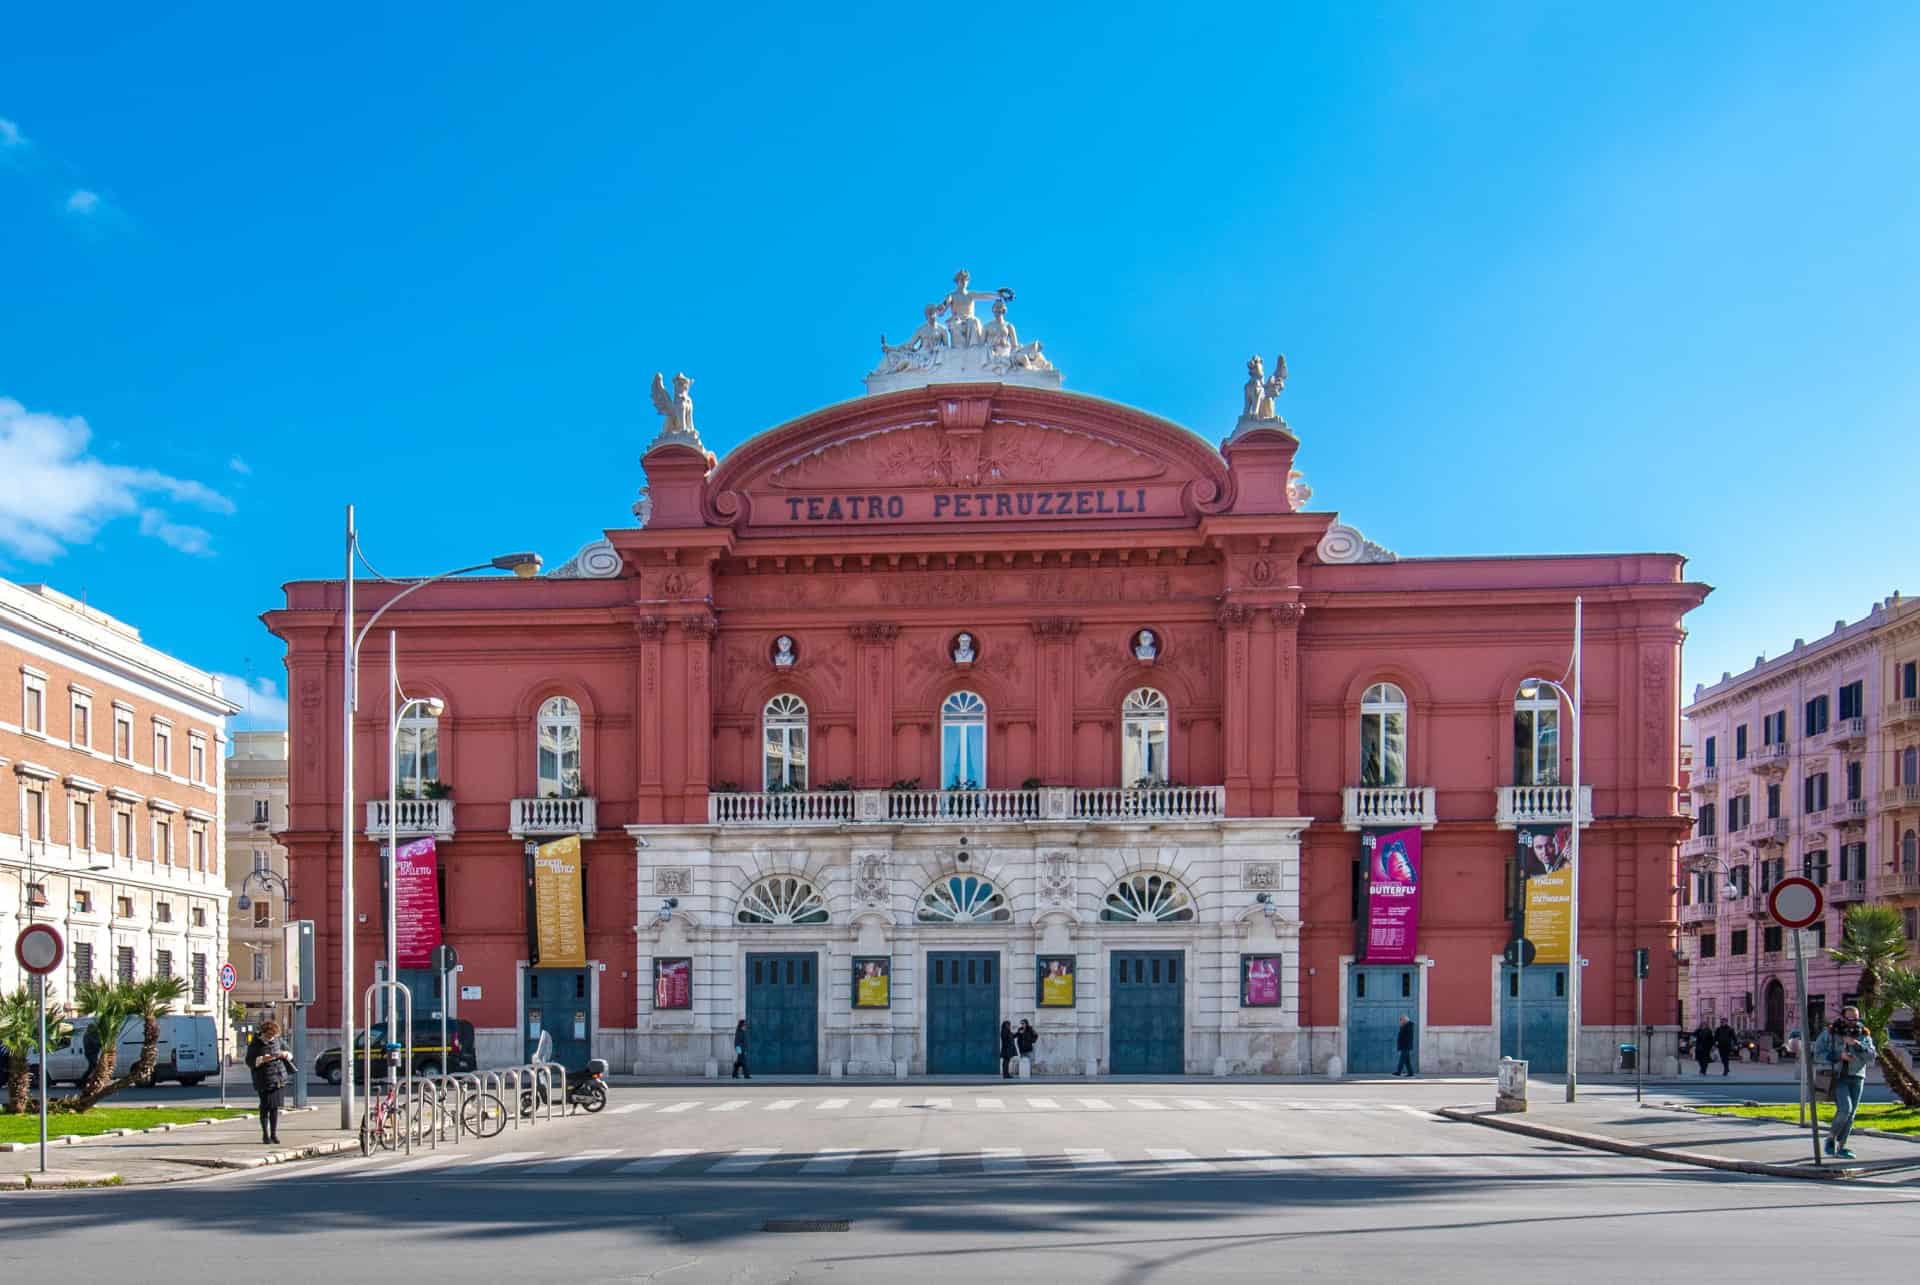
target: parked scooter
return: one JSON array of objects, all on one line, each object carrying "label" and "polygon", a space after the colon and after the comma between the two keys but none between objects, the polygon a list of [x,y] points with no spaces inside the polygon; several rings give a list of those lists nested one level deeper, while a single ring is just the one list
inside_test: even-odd
[{"label": "parked scooter", "polygon": [[[604,1109],[609,1101],[604,1079],[610,1067],[606,1059],[592,1058],[583,1070],[566,1072],[564,1104],[568,1110],[580,1109],[594,1114]],[[522,1091],[521,1112],[523,1118],[531,1116],[537,1107],[545,1105],[548,1100],[547,1090],[543,1081],[535,1081],[533,1085]],[[542,1032],[535,1056],[537,1062],[550,1062],[549,1037]]]}]

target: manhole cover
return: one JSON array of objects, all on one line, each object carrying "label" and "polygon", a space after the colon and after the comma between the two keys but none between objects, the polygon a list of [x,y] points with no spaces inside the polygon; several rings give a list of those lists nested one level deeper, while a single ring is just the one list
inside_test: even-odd
[{"label": "manhole cover", "polygon": [[772,1233],[817,1233],[850,1231],[850,1221],[838,1219],[772,1219],[763,1223],[762,1231]]}]

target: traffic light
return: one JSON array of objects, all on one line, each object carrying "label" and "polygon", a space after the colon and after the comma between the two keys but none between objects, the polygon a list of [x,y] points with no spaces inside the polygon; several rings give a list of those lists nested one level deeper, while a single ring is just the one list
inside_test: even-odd
[{"label": "traffic light", "polygon": [[1646,948],[1636,948],[1634,952],[1634,976],[1638,979],[1645,979],[1650,973],[1650,950]]}]

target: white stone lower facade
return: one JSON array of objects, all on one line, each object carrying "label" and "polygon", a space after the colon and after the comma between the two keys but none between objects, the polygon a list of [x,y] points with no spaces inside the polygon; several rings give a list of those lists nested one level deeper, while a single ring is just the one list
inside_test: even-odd
[{"label": "white stone lower facade", "polygon": [[[750,957],[771,954],[814,957],[815,1072],[821,1075],[923,1075],[943,1069],[930,1061],[931,961],[950,952],[993,956],[998,1022],[1030,1020],[1042,1036],[1032,1058],[1036,1074],[1113,1074],[1114,951],[1180,956],[1178,1066],[1187,1074],[1298,1074],[1307,1068],[1299,1021],[1300,818],[1081,825],[1049,823],[757,828],[712,826],[633,826],[638,867],[636,968],[643,984],[627,1059],[601,1037],[613,1065],[645,1075],[727,1074],[736,1020],[748,1014]],[[1278,1005],[1242,1007],[1242,956],[1279,956]],[[652,983],[656,959],[691,961],[691,1008],[655,1009]],[[1074,960],[1073,1007],[1041,1007],[1036,960],[1045,955]],[[855,957],[886,962],[890,1007],[854,1008]]]}]

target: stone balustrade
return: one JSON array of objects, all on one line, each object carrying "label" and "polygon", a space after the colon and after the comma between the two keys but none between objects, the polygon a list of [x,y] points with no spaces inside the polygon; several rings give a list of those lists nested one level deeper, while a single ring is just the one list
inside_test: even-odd
[{"label": "stone balustrade", "polygon": [[579,835],[582,839],[595,837],[597,833],[596,799],[592,797],[544,798],[517,798],[511,801],[509,821],[509,835],[514,838],[541,836]]},{"label": "stone balustrade", "polygon": [[1356,830],[1368,827],[1397,826],[1418,826],[1424,829],[1437,825],[1436,792],[1432,787],[1391,787],[1364,786],[1344,788],[1342,792],[1343,811],[1342,822],[1345,829]]},{"label": "stone balustrade", "polygon": [[366,837],[377,840],[385,839],[392,832],[402,839],[428,837],[450,839],[454,833],[454,801],[450,798],[426,799],[400,799],[395,802],[394,827],[389,827],[389,804],[387,798],[369,799],[366,804]]}]

